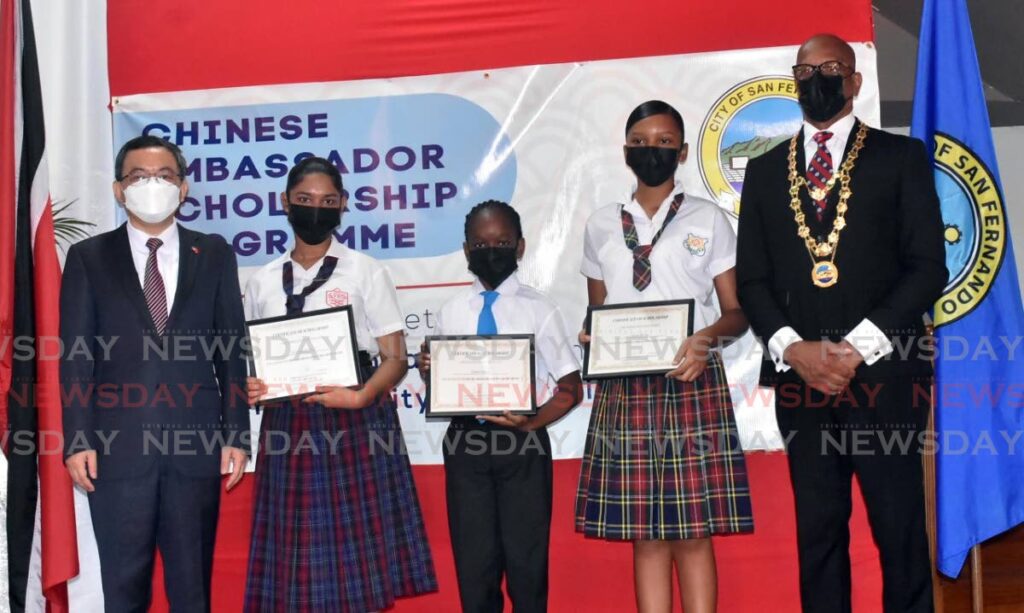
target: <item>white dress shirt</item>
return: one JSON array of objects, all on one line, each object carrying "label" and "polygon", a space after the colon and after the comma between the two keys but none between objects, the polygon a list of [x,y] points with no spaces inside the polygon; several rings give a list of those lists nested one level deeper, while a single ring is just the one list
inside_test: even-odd
[{"label": "white dress shirt", "polygon": [[[499,296],[491,306],[499,334],[533,334],[536,352],[535,369],[536,397],[538,406],[547,401],[557,389],[557,380],[580,369],[575,338],[568,335],[564,319],[557,305],[546,296],[533,288],[522,284],[514,273],[496,288]],[[441,335],[475,335],[484,300],[481,294],[485,289],[477,278],[470,288],[463,289],[446,302],[437,313],[437,333]]]},{"label": "white dress shirt", "polygon": [[[861,355],[865,363],[870,365],[890,353],[893,349],[890,339],[866,317],[846,335],[845,339],[853,345]],[[842,163],[845,150],[855,123],[855,117],[851,112],[830,126],[826,131],[832,132],[832,136],[825,144],[832,158],[832,168],[837,172]],[[803,340],[792,327],[786,326],[777,331],[768,342],[768,349],[778,372],[788,371],[790,367],[783,359],[784,353],[791,344]],[[804,120],[803,125],[803,140],[805,156],[805,171],[819,147],[813,138],[820,131]]]},{"label": "white dress shirt", "polygon": [[[833,162],[832,166],[834,170],[838,170],[842,163],[846,146],[849,140],[856,119],[854,115],[850,113],[830,126],[826,131],[831,132],[832,136],[826,143],[826,147],[829,152]],[[803,141],[805,157],[805,171],[816,153],[818,146],[813,137],[820,131],[805,120],[802,125],[803,131]]]},{"label": "white dress shirt", "polygon": [[649,286],[642,291],[633,286],[633,254],[625,243],[621,219],[621,209],[632,215],[640,244],[648,244],[662,226],[674,197],[683,191],[681,184],[677,182],[674,191],[660,206],[653,218],[649,218],[634,198],[624,204],[606,205],[592,213],[586,225],[581,273],[587,277],[604,282],[607,292],[606,304],[642,302],[691,298],[695,299],[694,330],[699,330],[715,322],[720,315],[715,303],[714,277],[735,266],[736,236],[725,212],[712,202],[687,194],[672,222],[667,226],[651,253],[652,278]]},{"label": "white dress shirt", "polygon": [[[352,304],[358,347],[374,356],[380,352],[376,338],[404,329],[404,322],[398,302],[396,289],[387,268],[372,257],[350,249],[334,239],[325,255],[339,258],[336,266],[328,281],[305,298],[304,312]],[[291,259],[290,251],[262,267],[249,278],[243,296],[246,319],[251,320],[279,316],[287,314],[285,293],[283,287],[283,265]],[[293,280],[292,294],[298,294],[313,281],[323,262],[322,258],[306,269],[292,260]]]},{"label": "white dress shirt", "polygon": [[145,288],[145,273],[150,251],[146,244],[150,238],[156,238],[162,241],[162,245],[156,250],[157,267],[162,279],[166,296],[168,316],[173,306],[178,280],[180,249],[179,233],[177,223],[173,223],[159,235],[154,237],[134,227],[130,221],[126,222],[133,263],[139,279],[140,287]]}]

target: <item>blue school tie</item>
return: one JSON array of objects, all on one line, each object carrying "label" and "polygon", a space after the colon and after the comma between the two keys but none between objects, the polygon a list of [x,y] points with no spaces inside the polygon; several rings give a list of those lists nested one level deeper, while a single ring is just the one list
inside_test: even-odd
[{"label": "blue school tie", "polygon": [[[478,318],[477,331],[477,335],[492,335],[497,334],[497,325],[492,308],[499,295],[497,291],[489,290],[480,293],[484,300],[483,306]],[[478,423],[483,424],[487,423],[486,420],[478,419]]]},{"label": "blue school tie", "polygon": [[477,335],[494,335],[498,333],[496,322],[492,308],[499,295],[498,291],[489,290],[489,291],[480,292],[484,299],[483,306],[478,318],[477,331]]}]

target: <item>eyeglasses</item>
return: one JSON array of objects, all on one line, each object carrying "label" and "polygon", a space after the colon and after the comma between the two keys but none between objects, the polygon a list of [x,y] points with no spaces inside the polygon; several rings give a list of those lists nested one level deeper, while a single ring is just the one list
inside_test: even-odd
[{"label": "eyeglasses", "polygon": [[155,178],[171,183],[175,185],[180,185],[182,180],[176,173],[170,170],[162,170],[152,174],[141,171],[134,171],[123,177],[120,181],[129,186],[134,185],[144,180]]},{"label": "eyeglasses", "polygon": [[825,76],[840,76],[847,79],[853,72],[853,68],[839,61],[825,61],[817,66],[809,64],[799,64],[792,66],[793,74],[796,80],[803,81],[811,78],[815,72],[819,72]]}]

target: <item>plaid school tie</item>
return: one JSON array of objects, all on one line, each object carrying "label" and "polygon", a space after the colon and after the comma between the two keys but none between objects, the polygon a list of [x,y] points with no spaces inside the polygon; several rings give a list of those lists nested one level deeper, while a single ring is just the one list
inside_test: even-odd
[{"label": "plaid school tie", "polygon": [[[833,174],[833,162],[832,157],[826,145],[827,141],[833,136],[833,132],[821,131],[812,136],[817,145],[817,150],[808,166],[806,176],[809,183],[821,189],[825,189],[826,184]],[[827,205],[827,195],[824,199],[815,201],[817,219],[821,222]]]},{"label": "plaid school tie", "polygon": [[143,290],[146,303],[158,335],[163,335],[168,321],[168,312],[166,294],[163,280],[158,268],[156,252],[163,243],[159,238],[149,238],[146,243],[149,253],[146,264]]},{"label": "plaid school tie", "polygon": [[330,278],[338,262],[338,258],[333,256],[326,256],[313,281],[298,294],[293,294],[293,267],[291,259],[284,263],[282,274],[283,287],[286,297],[286,314],[291,315],[303,312],[306,297],[319,288]]},{"label": "plaid school tie", "polygon": [[622,227],[626,245],[633,253],[633,285],[637,290],[642,291],[650,285],[652,278],[652,268],[650,260],[650,255],[655,245],[666,228],[676,215],[684,199],[684,194],[680,193],[674,198],[666,217],[661,227],[652,239],[650,245],[640,245],[633,216],[622,207],[621,212]]}]

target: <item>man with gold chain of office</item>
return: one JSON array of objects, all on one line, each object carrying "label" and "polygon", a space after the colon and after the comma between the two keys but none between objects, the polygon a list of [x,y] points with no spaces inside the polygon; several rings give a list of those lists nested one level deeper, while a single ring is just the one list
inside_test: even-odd
[{"label": "man with gold chain of office", "polygon": [[[801,132],[748,164],[743,188],[738,240],[737,277],[740,301],[752,327],[766,347],[760,383],[775,387],[776,413],[787,447],[797,518],[801,598],[804,612],[850,612],[851,584],[848,523],[852,506],[852,477],[857,476],[882,564],[884,609],[888,612],[932,611],[931,575],[926,532],[919,433],[925,428],[929,409],[931,367],[923,316],[940,295],[947,280],[939,203],[934,187],[931,163],[923,142],[866,126],[853,115],[853,102],[862,82],[852,47],[833,35],[818,35],[801,45],[793,70],[804,120]],[[911,441],[909,445],[893,445],[892,440]]]}]

